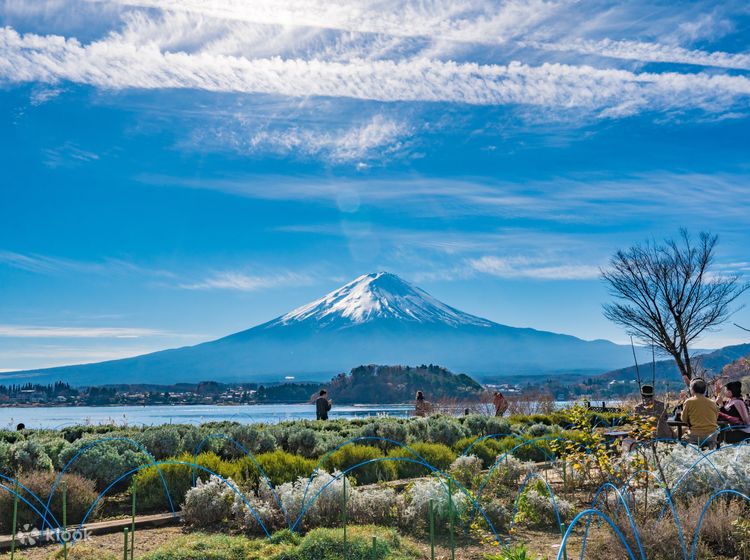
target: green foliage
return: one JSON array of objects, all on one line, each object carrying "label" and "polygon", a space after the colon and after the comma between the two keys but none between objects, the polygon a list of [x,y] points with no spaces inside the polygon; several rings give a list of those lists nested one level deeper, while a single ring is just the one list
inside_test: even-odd
[{"label": "green foliage", "polygon": [[[241,480],[240,466],[236,463],[225,461],[213,453],[202,453],[197,458],[197,464],[203,468],[194,468],[188,465],[180,464],[160,464],[161,471],[172,498],[173,505],[177,508],[183,501],[188,489],[192,487],[193,470],[197,478],[207,481],[212,473],[218,474],[225,479],[231,478],[237,481]],[[168,505],[168,501],[163,482],[156,467],[152,466],[139,471],[133,478],[137,493],[137,507],[140,512],[148,512],[165,509]],[[185,454],[172,460],[182,463],[193,463],[193,455]]]},{"label": "green foliage", "polygon": [[508,420],[500,417],[489,417],[487,420],[485,429],[486,431],[486,435],[508,434],[512,433],[511,424]]},{"label": "green foliage", "polygon": [[[504,447],[498,440],[491,438],[487,438],[473,445],[469,451],[469,454],[477,456],[481,459],[484,468],[490,468],[495,462],[498,456],[503,452]],[[480,438],[475,437],[463,438],[453,445],[453,450],[459,455],[463,453],[470,445]]]},{"label": "green foliage", "polygon": [[[309,477],[315,468],[317,461],[298,456],[281,450],[265,453],[256,456],[256,460],[274,486],[295,480],[301,477]],[[255,465],[250,458],[244,457],[237,462],[237,480],[249,482],[255,488],[266,483]]]},{"label": "green foliage", "polygon": [[150,428],[146,428],[142,433],[137,436],[136,440],[146,448],[156,460],[160,460],[177,455],[182,451],[182,438],[177,427],[168,425]]},{"label": "green foliage", "polygon": [[537,462],[546,461],[555,456],[548,440],[534,441],[530,441],[537,439],[530,437],[509,437],[499,440],[500,454],[508,453],[512,451],[512,455],[523,461],[532,461]]},{"label": "green foliage", "polygon": [[454,419],[443,416],[434,416],[428,418],[429,428],[429,440],[433,442],[450,446],[454,445],[457,441],[467,436],[468,434],[462,424],[458,422]]},{"label": "green foliage", "polygon": [[234,537],[226,535],[214,534],[193,533],[175,539],[157,550],[141,556],[141,560],[245,560],[250,557],[251,553],[262,548],[258,543],[243,537]]},{"label": "green foliage", "polygon": [[373,461],[350,471],[347,475],[354,478],[360,484],[371,484],[376,482],[393,480],[397,478],[397,467],[395,462],[384,460],[377,461],[383,458],[383,453],[377,448],[363,445],[349,444],[334,452],[326,461],[323,466],[325,470],[332,472],[337,470],[342,472],[349,468],[367,461]]},{"label": "green foliage", "polygon": [[[62,523],[62,484],[67,485],[67,511],[69,524],[76,524],[82,521],[87,511],[94,503],[98,495],[93,482],[75,474],[67,474],[63,476],[54,494],[50,507],[52,513],[58,522]],[[43,501],[42,505],[31,494],[20,488],[19,493],[42,513],[59,473],[48,471],[30,471],[21,473],[18,478],[19,484],[35,494]],[[13,494],[3,490],[0,494],[0,531],[6,534],[11,533]],[[42,518],[30,507],[19,499],[18,516],[18,526],[21,527],[26,524],[33,527],[42,528]],[[48,520],[52,526],[57,526],[55,521],[48,515]],[[92,513],[90,517],[96,517],[97,507]]]},{"label": "green foliage", "polygon": [[[283,555],[274,558],[288,560],[384,560],[388,558],[420,558],[418,551],[412,548],[406,549],[396,531],[374,526],[352,527],[347,534],[346,546],[344,546],[343,533],[342,529],[335,529],[321,528],[310,531],[302,540],[299,546]],[[376,539],[374,549],[372,539],[374,535]]]},{"label": "green foliage", "polygon": [[16,472],[21,472],[34,470],[43,471],[52,471],[53,467],[52,461],[42,445],[35,440],[22,440],[12,445],[10,449],[10,460],[12,469]]},{"label": "green foliage", "polygon": [[[419,550],[413,545],[404,541],[394,530],[375,526],[351,526],[347,533],[346,547],[344,547],[343,531],[339,529],[314,529],[301,538],[288,531],[281,531],[273,535],[270,543],[264,539],[252,540],[245,537],[214,534],[194,533],[178,537],[157,550],[141,556],[141,560],[247,560],[251,558],[264,558],[271,560],[407,560],[422,558]],[[376,538],[374,552],[372,537]]]},{"label": "green foliage", "polygon": [[[138,467],[149,463],[148,456],[131,443],[126,441],[107,441],[93,444],[95,440],[100,438],[84,438],[76,441],[61,452],[59,459],[61,465],[67,464],[75,455],[78,451],[91,444],[93,445],[87,449],[72,463],[70,470],[95,481],[98,489],[102,490],[115,480],[130,471]],[[121,487],[126,487],[128,483],[126,480],[122,482]]]},{"label": "green foliage", "polygon": [[[408,450],[404,448],[397,448],[391,451],[387,456],[395,458],[405,458],[417,461],[424,460],[433,467],[443,471],[448,469],[458,455],[446,445],[429,443],[416,443],[408,447],[420,457],[416,456]],[[411,478],[423,476],[428,474],[432,471],[425,466],[409,461],[394,461],[399,478]]]}]

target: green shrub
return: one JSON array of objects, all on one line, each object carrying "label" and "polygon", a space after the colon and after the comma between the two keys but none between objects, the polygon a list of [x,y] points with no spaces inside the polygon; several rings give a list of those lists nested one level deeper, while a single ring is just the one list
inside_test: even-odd
[{"label": "green shrub", "polygon": [[22,440],[12,445],[10,449],[10,461],[14,472],[33,471],[53,471],[53,465],[52,461],[42,445],[35,440]]},{"label": "green shrub", "polygon": [[463,419],[464,426],[472,436],[482,436],[488,434],[487,429],[489,417],[484,415],[476,414],[470,414]]},{"label": "green shrub", "polygon": [[[355,560],[385,560],[386,558],[415,559],[423,557],[416,547],[406,545],[394,529],[388,529],[376,526],[352,526],[347,532],[347,540],[344,544],[343,531],[339,529],[320,528],[310,531],[295,548],[273,556],[272,560],[334,560],[338,559]],[[373,550],[373,537],[375,537],[375,544]]]},{"label": "green shrub", "polygon": [[[94,445],[87,449],[72,463],[70,470],[95,481],[98,489],[102,490],[115,480],[130,471],[142,465],[149,464],[148,456],[129,441],[105,441]],[[75,456],[78,451],[100,438],[87,438],[76,441],[61,452],[59,459],[60,465],[65,465]],[[124,488],[128,485],[128,480],[123,480],[119,488]]]},{"label": "green shrub", "polygon": [[512,432],[511,424],[508,420],[501,417],[490,417],[487,421],[486,429],[487,435],[508,434]]},{"label": "green shrub", "polygon": [[[211,474],[215,473],[226,479],[240,480],[240,470],[238,464],[224,461],[214,453],[201,453],[197,459],[197,464],[211,471],[180,464],[160,464],[161,471],[170,493],[173,504],[176,510],[183,501],[188,489],[192,488],[193,470],[196,477],[204,481],[208,480]],[[168,501],[162,480],[156,467],[151,466],[140,471],[133,478],[137,493],[137,507],[140,512],[162,511],[168,508]],[[172,459],[182,463],[193,463],[193,456],[188,453]]]},{"label": "green shrub", "polygon": [[429,439],[431,442],[443,444],[448,446],[452,446],[459,440],[467,436],[468,434],[463,426],[454,419],[441,416],[433,416],[428,419],[429,427]]},{"label": "green shrub", "polygon": [[12,453],[11,455],[12,444],[4,441],[0,441],[0,473],[10,477],[14,471],[12,461]]},{"label": "green shrub", "polygon": [[[514,437],[509,437],[499,441],[501,455],[512,450],[512,455],[523,461],[532,461],[537,462],[548,461],[554,454],[548,440],[537,441],[524,445],[521,444],[536,438]],[[518,448],[514,450],[518,446]]]},{"label": "green shrub", "polygon": [[[274,486],[295,480],[301,477],[309,477],[315,468],[317,461],[291,454],[281,450],[271,452],[258,455],[255,459]],[[238,476],[237,480],[245,481],[257,488],[259,484],[265,484],[257,468],[250,458],[246,457],[237,461]]]},{"label": "green shrub", "polygon": [[386,460],[382,461],[375,461],[383,458],[384,454],[378,448],[364,445],[349,444],[334,452],[326,461],[323,466],[329,472],[345,470],[366,461],[374,461],[350,471],[347,475],[353,477],[359,484],[371,484],[376,482],[393,480],[397,478],[397,468],[395,462]]},{"label": "green shrub", "polygon": [[[433,467],[443,471],[447,470],[458,455],[448,447],[442,444],[424,443],[415,443],[409,447],[424,460]],[[430,474],[431,470],[423,465],[408,461],[394,461],[399,478],[412,478],[424,476]],[[395,458],[405,458],[417,461],[422,460],[405,448],[398,448],[391,451],[388,456]]]},{"label": "green shrub", "polygon": [[[498,456],[503,453],[503,447],[498,440],[491,438],[487,438],[472,446],[468,453],[479,457],[482,461],[484,468],[489,468],[494,464]],[[460,455],[475,441],[480,438],[472,437],[460,439],[453,447],[454,452]]]},{"label": "green shrub", "polygon": [[[63,483],[67,485],[67,512],[69,525],[80,523],[88,510],[94,503],[98,495],[93,482],[78,475],[66,473],[62,478],[56,490],[50,505],[51,512],[58,522],[62,524],[62,487]],[[39,497],[42,503],[21,488],[19,493],[43,514],[46,503],[59,473],[48,471],[28,471],[20,474],[18,478],[20,484]],[[11,522],[14,497],[10,492],[2,491],[0,495],[0,530],[5,534],[11,533]],[[18,512],[18,527],[22,527],[27,524],[41,529],[42,519],[36,512],[23,501],[19,501]],[[97,506],[88,519],[95,517],[98,510]],[[47,517],[52,526],[56,525],[51,516]]]},{"label": "green shrub", "polygon": [[151,428],[147,428],[140,434],[135,439],[147,449],[153,456],[156,460],[160,460],[178,455],[182,450],[182,439],[179,430],[174,426],[167,425]]}]

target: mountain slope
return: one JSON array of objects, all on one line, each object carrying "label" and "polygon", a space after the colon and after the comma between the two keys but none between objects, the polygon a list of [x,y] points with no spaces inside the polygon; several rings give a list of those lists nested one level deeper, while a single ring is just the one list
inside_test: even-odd
[{"label": "mountain slope", "polygon": [[[213,341],[194,346],[162,351],[119,360],[22,372],[38,382],[61,379],[74,384],[139,383],[168,383],[206,380],[227,381],[276,381],[290,374],[301,380],[324,380],[357,364],[378,363],[392,364],[437,363],[450,369],[486,378],[501,375],[521,375],[545,373],[599,373],[632,363],[631,349],[602,340],[586,341],[570,336],[531,329],[510,327],[462,312],[443,303],[394,275],[382,272],[362,276],[318,300],[259,326]],[[13,380],[18,380],[19,372],[13,372]]]},{"label": "mountain slope", "polygon": [[[714,374],[720,372],[722,368],[740,358],[750,355],[750,344],[742,344],[729,346],[704,354],[699,355],[694,358],[694,362],[697,366],[709,370]],[[655,376],[658,381],[664,380],[677,382],[681,382],[679,371],[673,359],[655,361]],[[638,378],[635,365],[605,373],[602,377],[613,380],[623,380],[627,381]],[[652,363],[650,359],[640,364],[640,373],[644,383],[650,382],[652,375]]]}]

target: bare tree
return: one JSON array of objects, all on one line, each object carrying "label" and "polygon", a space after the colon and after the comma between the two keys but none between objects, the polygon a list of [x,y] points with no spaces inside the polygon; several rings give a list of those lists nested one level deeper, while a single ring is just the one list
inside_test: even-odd
[{"label": "bare tree", "polygon": [[666,239],[662,245],[654,241],[636,245],[625,251],[620,250],[612,257],[609,267],[601,271],[602,278],[607,283],[611,294],[619,301],[604,305],[604,315],[612,321],[624,327],[628,333],[646,345],[654,345],[673,357],[687,385],[692,378],[694,370],[689,349],[701,334],[725,322],[733,313],[732,305],[750,285],[741,282],[740,276],[735,274],[715,274],[711,272],[718,236],[701,232],[696,242],[683,228],[678,239]]}]

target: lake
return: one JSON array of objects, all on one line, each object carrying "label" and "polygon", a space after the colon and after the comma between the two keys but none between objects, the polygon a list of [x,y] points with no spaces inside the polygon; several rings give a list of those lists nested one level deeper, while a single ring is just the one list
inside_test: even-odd
[{"label": "lake", "polygon": [[[80,424],[156,425],[174,423],[190,423],[195,424],[220,421],[234,421],[242,423],[275,423],[287,420],[304,419],[315,419],[315,406],[310,404],[280,404],[276,405],[249,405],[227,406],[199,405],[171,406],[167,405],[145,406],[75,407],[26,407],[0,408],[0,428],[13,429],[21,421],[28,428],[62,428],[66,426]],[[335,406],[329,414],[330,419],[344,418],[348,419],[382,415],[405,417],[413,410],[413,405],[373,405]]]}]

